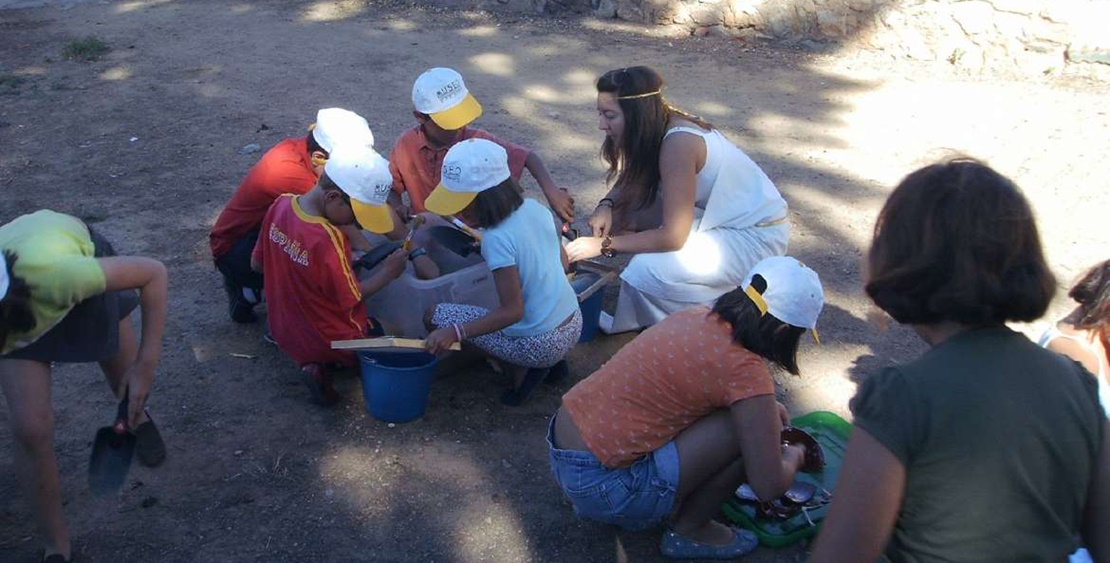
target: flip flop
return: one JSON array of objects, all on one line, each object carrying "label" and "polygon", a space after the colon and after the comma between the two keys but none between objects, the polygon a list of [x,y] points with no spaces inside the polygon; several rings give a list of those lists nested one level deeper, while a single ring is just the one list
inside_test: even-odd
[{"label": "flip flop", "polygon": [[759,539],[756,534],[748,530],[732,527],[734,537],[731,543],[723,545],[717,545],[707,544],[688,539],[671,530],[665,532],[661,541],[660,550],[665,557],[676,559],[735,559],[752,552],[759,547]]}]

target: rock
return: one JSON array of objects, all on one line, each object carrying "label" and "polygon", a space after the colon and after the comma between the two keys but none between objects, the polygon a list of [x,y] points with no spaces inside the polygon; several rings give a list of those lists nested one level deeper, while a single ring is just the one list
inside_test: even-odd
[{"label": "rock", "polygon": [[613,1],[614,0],[598,0],[594,7],[594,15],[599,18],[606,19],[612,19],[617,17],[617,8]]},{"label": "rock", "polygon": [[846,36],[848,32],[845,16],[828,10],[824,10],[817,13],[817,21],[818,31],[821,36],[831,38],[838,38]]},{"label": "rock", "polygon": [[252,143],[244,146],[240,148],[237,152],[241,155],[249,155],[259,151],[261,148],[259,144]]},{"label": "rock", "polygon": [[1076,45],[1074,46],[1069,46],[1066,51],[1066,57],[1068,61],[1079,63],[1098,63],[1110,65],[1110,48],[1100,48],[1083,45]]},{"label": "rock", "polygon": [[952,17],[960,26],[965,34],[970,36],[987,33],[993,29],[993,19],[994,11],[990,4],[981,1],[956,2],[950,6]]},{"label": "rock", "polygon": [[616,14],[619,19],[632,22],[644,22],[644,14],[640,7],[628,0],[616,0]]},{"label": "rock", "polygon": [[689,16],[696,25],[706,27],[716,26],[723,23],[723,14],[720,5],[700,3],[694,5],[688,9]]}]

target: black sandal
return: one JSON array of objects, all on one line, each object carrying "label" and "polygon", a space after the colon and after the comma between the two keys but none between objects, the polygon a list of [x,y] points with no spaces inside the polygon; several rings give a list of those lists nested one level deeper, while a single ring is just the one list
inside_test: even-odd
[{"label": "black sandal", "polygon": [[131,432],[136,436],[136,454],[140,463],[147,467],[157,467],[165,461],[166,455],[166,450],[164,442],[148,411],[144,409],[148,421],[141,424]]},{"label": "black sandal", "polygon": [[41,563],[70,563],[71,559],[66,559],[62,554],[58,553],[53,553],[48,556],[44,555]]}]

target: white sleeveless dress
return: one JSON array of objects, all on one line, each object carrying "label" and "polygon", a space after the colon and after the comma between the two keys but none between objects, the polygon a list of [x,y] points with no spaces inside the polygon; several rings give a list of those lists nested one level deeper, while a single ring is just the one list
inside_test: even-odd
[{"label": "white sleeveless dress", "polygon": [[710,304],[723,294],[737,287],[758,261],[770,256],[784,255],[787,250],[790,227],[787,216],[787,205],[778,190],[757,164],[717,130],[705,131],[689,127],[673,127],[663,137],[679,132],[697,135],[706,143],[706,162],[698,174],[694,224],[685,245],[679,251],[636,254],[621,275],[622,283],[612,325],[601,327],[608,332],[623,332],[653,325],[671,313],[691,306]]}]

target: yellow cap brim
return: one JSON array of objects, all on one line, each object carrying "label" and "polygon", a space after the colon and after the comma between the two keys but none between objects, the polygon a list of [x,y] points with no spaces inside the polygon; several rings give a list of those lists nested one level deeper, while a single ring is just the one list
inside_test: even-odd
[{"label": "yellow cap brim", "polygon": [[378,234],[384,234],[393,231],[393,221],[388,206],[378,206],[365,204],[353,198],[350,201],[356,219],[362,228]]},{"label": "yellow cap brim", "polygon": [[446,130],[455,130],[460,129],[472,122],[482,115],[482,108],[473,95],[468,94],[464,100],[455,106],[447,110],[441,112],[430,114],[431,119],[440,127]]},{"label": "yellow cap brim", "polygon": [[431,193],[424,203],[426,209],[439,215],[455,215],[464,209],[472,203],[476,197],[478,193],[471,193],[453,192],[449,190],[441,184]]}]

